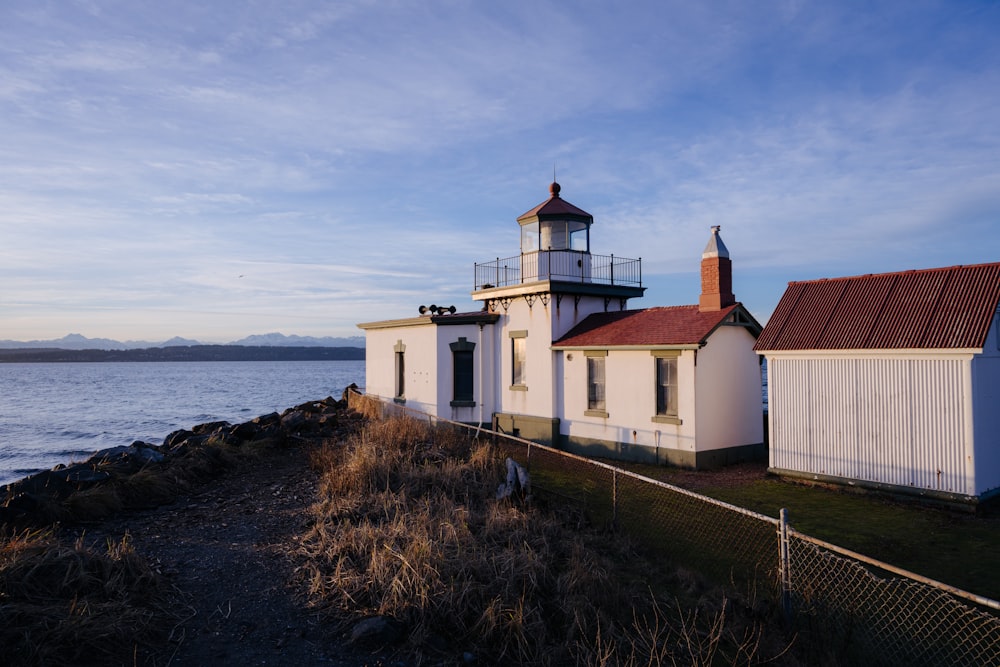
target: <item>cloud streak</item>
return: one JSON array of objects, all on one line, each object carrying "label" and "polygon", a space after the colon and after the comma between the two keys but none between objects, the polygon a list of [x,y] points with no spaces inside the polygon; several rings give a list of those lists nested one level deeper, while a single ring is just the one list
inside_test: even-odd
[{"label": "cloud streak", "polygon": [[229,340],[266,330],[307,335],[352,335],[355,322],[402,316],[429,300],[471,308],[472,263],[517,254],[516,216],[543,200],[554,165],[567,199],[595,214],[594,252],[643,257],[649,305],[697,300],[697,262],[710,225],[720,224],[734,259],[737,296],[763,321],[788,280],[988,261],[1000,256],[1000,120],[1000,47],[995,45],[1000,13],[994,3],[879,2],[865,10],[784,3],[635,3],[629,10],[520,1],[496,6],[447,1],[423,3],[287,2],[185,4],[99,0],[69,3],[13,1],[0,12],[0,338],[50,339],[75,330],[90,336]]}]

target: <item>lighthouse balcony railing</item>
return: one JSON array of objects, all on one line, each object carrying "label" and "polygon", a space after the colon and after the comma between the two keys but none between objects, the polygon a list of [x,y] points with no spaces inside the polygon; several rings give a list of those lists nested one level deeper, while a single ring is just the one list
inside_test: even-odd
[{"label": "lighthouse balcony railing", "polygon": [[511,257],[475,264],[475,291],[497,287],[503,287],[548,280],[637,287],[642,287],[641,259],[622,258],[611,255],[596,255],[585,252],[569,250],[531,251]]}]

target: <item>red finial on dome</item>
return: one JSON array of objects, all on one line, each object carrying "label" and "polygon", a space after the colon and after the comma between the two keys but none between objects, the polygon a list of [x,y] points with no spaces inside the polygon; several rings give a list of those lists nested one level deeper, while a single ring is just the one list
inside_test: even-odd
[{"label": "red finial on dome", "polygon": [[553,181],[553,182],[550,186],[549,191],[550,189],[550,194],[554,197],[558,197],[561,190],[561,186],[557,182]]}]

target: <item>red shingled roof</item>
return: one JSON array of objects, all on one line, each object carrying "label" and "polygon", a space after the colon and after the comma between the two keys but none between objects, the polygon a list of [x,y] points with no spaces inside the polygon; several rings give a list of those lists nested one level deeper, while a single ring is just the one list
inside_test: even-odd
[{"label": "red shingled roof", "polygon": [[557,183],[553,183],[550,187],[551,197],[517,218],[519,222],[530,218],[550,216],[567,216],[580,217],[592,219],[590,214],[565,200],[559,197],[560,187]]},{"label": "red shingled roof", "polygon": [[983,348],[1000,296],[1000,263],[993,263],[790,283],[755,346],[758,351],[783,350],[865,349],[958,349]]},{"label": "red shingled roof", "polygon": [[718,311],[700,312],[698,305],[663,307],[591,314],[557,341],[553,343],[553,347],[590,347],[677,345],[689,345],[702,344],[716,327],[737,308],[743,309],[738,303]]}]

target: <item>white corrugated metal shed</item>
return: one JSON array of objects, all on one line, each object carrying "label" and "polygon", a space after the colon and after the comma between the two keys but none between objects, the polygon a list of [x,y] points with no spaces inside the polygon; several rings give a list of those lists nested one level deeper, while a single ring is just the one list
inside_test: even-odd
[{"label": "white corrugated metal shed", "polygon": [[778,473],[956,500],[976,502],[1000,493],[1000,363],[997,334],[1000,263],[791,283],[754,349],[767,357],[769,378],[770,468]]}]

